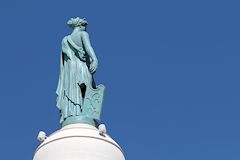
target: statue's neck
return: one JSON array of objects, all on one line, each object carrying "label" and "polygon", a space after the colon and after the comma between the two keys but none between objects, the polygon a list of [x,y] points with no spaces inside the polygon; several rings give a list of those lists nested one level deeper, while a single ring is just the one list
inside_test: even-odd
[{"label": "statue's neck", "polygon": [[71,32],[71,37],[73,37],[77,36],[78,37],[82,30],[83,32],[84,30],[84,29],[80,27],[75,27],[73,30],[72,34]]},{"label": "statue's neck", "polygon": [[79,32],[81,30],[78,28],[74,28],[72,34]]},{"label": "statue's neck", "polygon": [[85,29],[80,27],[76,27],[73,29],[73,33],[76,32],[84,31]]}]

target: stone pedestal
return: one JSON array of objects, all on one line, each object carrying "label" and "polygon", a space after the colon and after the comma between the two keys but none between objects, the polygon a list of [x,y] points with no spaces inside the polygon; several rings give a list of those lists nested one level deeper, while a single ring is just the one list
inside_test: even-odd
[{"label": "stone pedestal", "polygon": [[91,125],[85,124],[72,124],[66,126],[50,135],[44,142],[42,142],[36,150],[33,160],[125,160],[123,153],[120,147],[111,137],[107,135],[103,136],[99,134],[99,130]]}]

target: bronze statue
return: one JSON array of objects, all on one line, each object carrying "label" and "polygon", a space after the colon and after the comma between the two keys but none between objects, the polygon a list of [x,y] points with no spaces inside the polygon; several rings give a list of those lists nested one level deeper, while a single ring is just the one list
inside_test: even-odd
[{"label": "bronze statue", "polygon": [[104,91],[105,87],[102,85],[96,86],[93,79],[93,75],[96,71],[98,65],[98,61],[89,39],[89,36],[86,30],[87,24],[88,24],[86,19],[77,18],[71,18],[67,24],[74,30],[71,34],[64,37],[62,41],[62,47],[60,65],[60,75],[56,93],[58,94],[57,101],[57,106],[60,111],[61,115],[60,123],[64,126],[64,125],[81,122],[86,123],[93,124],[95,120],[100,119],[100,115],[102,104]]}]

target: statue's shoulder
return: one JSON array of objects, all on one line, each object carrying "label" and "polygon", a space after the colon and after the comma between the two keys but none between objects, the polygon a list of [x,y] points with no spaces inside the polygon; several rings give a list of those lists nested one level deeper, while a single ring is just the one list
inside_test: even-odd
[{"label": "statue's shoulder", "polygon": [[81,31],[81,39],[89,39],[89,35],[87,31]]},{"label": "statue's shoulder", "polygon": [[67,37],[69,36],[64,36],[62,39],[62,43],[66,42],[67,41]]},{"label": "statue's shoulder", "polygon": [[81,31],[81,35],[84,36],[88,36],[88,32],[86,31]]},{"label": "statue's shoulder", "polygon": [[67,45],[69,37],[69,35],[65,36],[62,38],[62,44],[63,46]]}]

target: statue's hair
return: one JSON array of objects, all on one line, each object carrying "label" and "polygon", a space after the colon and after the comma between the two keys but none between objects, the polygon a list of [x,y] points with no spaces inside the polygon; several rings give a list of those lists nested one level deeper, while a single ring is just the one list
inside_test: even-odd
[{"label": "statue's hair", "polygon": [[71,18],[70,21],[69,19],[67,23],[69,27],[74,28],[78,26],[86,26],[88,23],[86,19],[87,18],[82,18],[82,19],[78,17],[74,18]]}]

